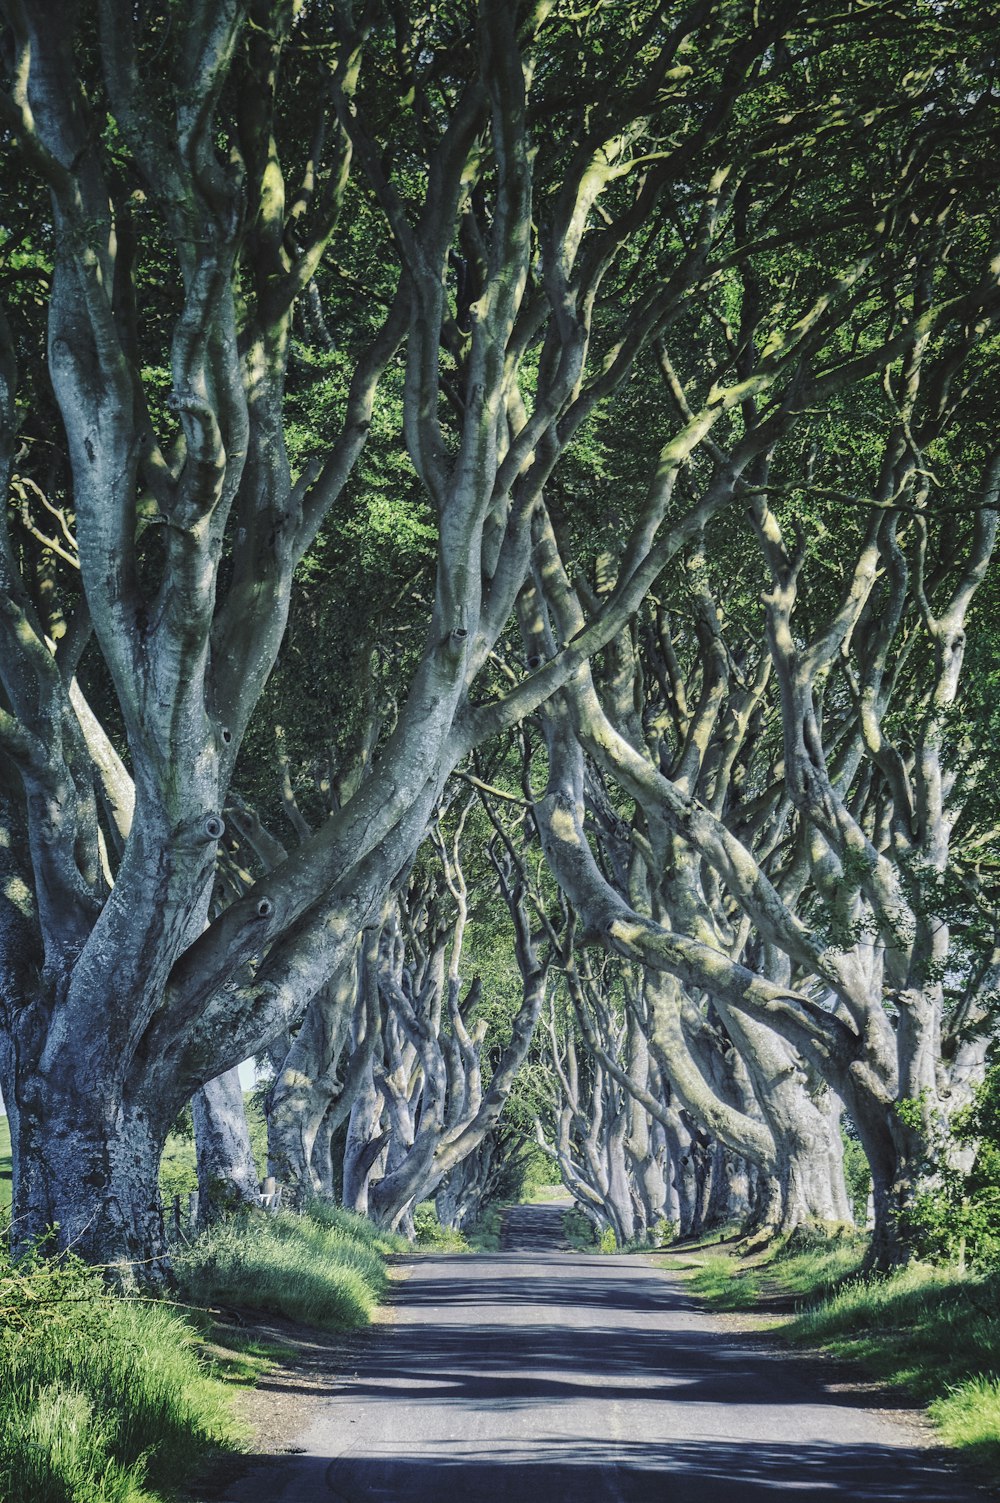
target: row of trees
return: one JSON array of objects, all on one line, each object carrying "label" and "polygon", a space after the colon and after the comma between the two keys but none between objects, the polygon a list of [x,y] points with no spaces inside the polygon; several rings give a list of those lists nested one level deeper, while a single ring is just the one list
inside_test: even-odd
[{"label": "row of trees", "polygon": [[[797,1196],[758,1155],[764,1112],[790,1088],[763,1075],[758,1106],[749,1078],[718,1019],[695,1015],[701,1068],[715,1080],[719,1096],[743,1101],[742,1129],[714,1134],[722,1107],[709,1093],[688,1091],[682,1052],[659,1048],[648,999],[655,978],[606,957],[596,969],[588,953],[576,956],[577,922],[537,862],[537,836],[522,811],[512,826],[499,815],[494,795],[478,785],[485,812],[466,802],[446,847],[438,827],[377,926],[366,932],[355,962],[311,1007],[298,1030],[271,1045],[268,1081],[259,1093],[268,1127],[268,1169],[292,1204],[320,1195],[413,1234],[415,1205],[435,1195],[441,1221],[459,1228],[475,1220],[491,1196],[516,1190],[534,1150],[535,1170],[548,1159],[600,1233],[610,1229],[617,1243],[749,1217],[759,1229],[787,1230],[804,1221],[850,1221],[852,1213],[844,1193],[838,1113],[826,1091],[808,1145],[798,1144],[797,1174],[825,1184],[825,1198]],[[258,1185],[238,1072],[234,1070],[199,1091],[193,1103],[203,1221],[258,1200]],[[462,862],[480,866],[486,844],[490,867],[475,872],[472,911]],[[528,875],[535,848],[536,882]]]},{"label": "row of trees", "polygon": [[[934,1130],[981,1073],[994,1013],[995,817],[987,756],[993,641],[978,601],[991,590],[998,479],[993,361],[1000,293],[996,246],[995,37],[985,5],[886,0],[855,8],[712,0],[676,4],[185,0],[183,5],[3,0],[4,38],[0,460],[8,503],[0,532],[0,1078],[13,1129],[16,1234],[31,1239],[50,1225],[90,1257],[159,1268],[165,1248],[156,1173],[169,1126],[195,1092],[207,1124],[218,1080],[249,1054],[275,1057],[274,1153],[303,1184],[329,1185],[328,1149],[350,1082],[349,1197],[393,1221],[485,1143],[558,967],[591,1063],[586,1088],[557,1029],[547,1143],[569,1170],[589,1153],[579,1119],[591,1110],[637,1145],[702,1130],[752,1169],[747,1193],[767,1221],[840,1208],[829,1091],[845,1104],[873,1167],[878,1260],[897,1258],[899,1215],[924,1172]],[[520,992],[512,1041],[483,1080],[474,999],[460,985],[462,890],[455,846],[438,848],[451,914],[438,912],[413,861],[456,773],[483,759],[528,811],[523,833],[560,890],[524,907],[520,844],[496,830],[497,881],[513,905]],[[624,1197],[619,1150],[607,1142],[608,1218],[656,1212],[655,1175]]]}]

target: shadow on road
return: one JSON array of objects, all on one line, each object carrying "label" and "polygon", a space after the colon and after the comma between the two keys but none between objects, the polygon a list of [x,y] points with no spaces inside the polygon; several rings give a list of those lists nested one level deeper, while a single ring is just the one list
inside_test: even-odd
[{"label": "shadow on road", "polygon": [[[955,1498],[953,1474],[925,1454],[871,1446],[791,1445],[635,1441],[606,1446],[588,1437],[562,1437],[534,1445],[531,1456],[503,1450],[490,1458],[419,1454],[378,1457],[296,1457],[293,1487],[267,1495],[287,1503],[453,1503],[691,1503],[821,1503],[826,1496],[841,1503],[948,1503]],[[263,1476],[276,1478],[274,1457],[261,1458]]]},{"label": "shadow on road", "polygon": [[399,1316],[367,1350],[357,1372],[332,1387],[316,1388],[334,1403],[303,1439],[307,1454],[256,1459],[253,1473],[226,1496],[232,1503],[583,1503],[823,1503],[953,1503],[972,1496],[938,1455],[872,1413],[885,1399],[859,1388],[825,1392],[831,1373],[699,1313],[680,1286],[636,1260],[558,1251],[563,1226],[559,1208],[525,1207],[508,1213],[501,1254],[434,1256],[416,1263],[398,1291]]}]

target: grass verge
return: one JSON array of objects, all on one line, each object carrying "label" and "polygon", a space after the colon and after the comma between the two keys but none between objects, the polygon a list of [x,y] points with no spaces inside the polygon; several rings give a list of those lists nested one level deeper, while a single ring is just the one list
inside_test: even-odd
[{"label": "grass verge", "polygon": [[[70,1254],[47,1260],[40,1252],[13,1263],[0,1251],[0,1503],[164,1503],[205,1461],[240,1444],[241,1430],[233,1416],[234,1387],[254,1384],[283,1354],[272,1344],[218,1332],[207,1310],[110,1294],[99,1275]],[[174,1261],[185,1297],[198,1307],[227,1304],[279,1314],[313,1326],[341,1329],[367,1324],[387,1283],[386,1255],[407,1245],[359,1217],[319,1205],[306,1216],[250,1216],[220,1224],[183,1250]]]},{"label": "grass verge", "polygon": [[773,1328],[787,1342],[823,1349],[856,1362],[871,1376],[906,1390],[925,1405],[943,1440],[976,1466],[995,1474],[1000,1466],[1000,1272],[976,1274],[915,1263],[888,1276],[859,1277],[866,1243],[859,1235],[844,1235],[747,1257],[691,1248],[669,1260],[668,1266],[686,1270],[691,1287],[717,1308],[789,1312]]},{"label": "grass verge", "polygon": [[0,1498],[21,1503],[156,1503],[214,1451],[234,1445],[239,1438],[226,1385],[210,1373],[200,1356],[198,1334],[183,1316],[165,1304],[109,1295],[100,1277],[70,1254],[50,1262],[39,1256],[24,1258],[15,1267],[3,1253],[0,1257]]},{"label": "grass verge", "polygon": [[188,1296],[199,1305],[226,1304],[278,1313],[294,1321],[338,1331],[367,1325],[388,1283],[386,1256],[408,1247],[404,1239],[375,1227],[364,1218],[332,1206],[315,1204],[304,1217],[287,1212],[271,1215],[250,1214],[221,1222],[174,1255],[175,1270]]},{"label": "grass verge", "polygon": [[884,1279],[849,1282],[818,1305],[799,1314],[786,1332],[790,1340],[827,1349],[857,1361],[882,1381],[903,1386],[925,1404],[943,1439],[995,1475],[1000,1467],[1000,1273],[978,1276],[916,1263]]}]

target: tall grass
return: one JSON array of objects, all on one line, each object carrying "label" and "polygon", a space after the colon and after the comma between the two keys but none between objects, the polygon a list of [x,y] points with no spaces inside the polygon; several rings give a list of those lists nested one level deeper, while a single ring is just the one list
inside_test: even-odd
[{"label": "tall grass", "polygon": [[975,1276],[952,1269],[913,1264],[883,1279],[850,1281],[816,1307],[799,1315],[787,1332],[790,1339],[827,1348],[861,1362],[867,1370],[886,1381],[903,1385],[926,1404],[944,1439],[994,1469],[1000,1464],[1000,1273]]},{"label": "tall grass", "polygon": [[[200,1360],[201,1337],[190,1319],[167,1303],[111,1295],[98,1275],[71,1254],[48,1260],[41,1251],[14,1264],[0,1251],[0,1503],[162,1503],[212,1450],[235,1445],[240,1435],[231,1414],[232,1389]],[[367,1322],[387,1281],[385,1256],[407,1245],[361,1218],[333,1208],[317,1207],[307,1216],[247,1216],[214,1228],[181,1253],[175,1264],[187,1296],[200,1305],[222,1302],[281,1313],[309,1324],[342,1328]]]},{"label": "tall grass", "polygon": [[149,1503],[173,1487],[212,1449],[236,1441],[227,1387],[207,1374],[197,1354],[197,1334],[186,1320],[165,1305],[112,1296],[95,1273],[69,1254],[51,1262],[35,1255],[14,1265],[0,1252],[0,1499],[5,1503]]},{"label": "tall grass", "polygon": [[716,1307],[750,1309],[778,1298],[798,1306],[797,1313],[777,1328],[783,1339],[828,1350],[853,1360],[880,1380],[903,1387],[928,1406],[928,1412],[946,1442],[995,1473],[1000,1464],[1000,1272],[978,1274],[914,1263],[887,1276],[859,1277],[866,1242],[858,1233],[797,1242],[750,1260],[716,1253],[699,1258],[690,1275],[691,1286]]},{"label": "tall grass", "polygon": [[293,1320],[330,1329],[347,1329],[367,1325],[387,1285],[386,1256],[409,1246],[403,1238],[379,1229],[361,1217],[337,1208],[316,1204],[305,1217],[286,1212],[271,1216],[255,1214],[237,1217],[212,1228],[175,1256],[176,1272],[189,1296],[200,1304],[223,1303],[279,1313]]}]

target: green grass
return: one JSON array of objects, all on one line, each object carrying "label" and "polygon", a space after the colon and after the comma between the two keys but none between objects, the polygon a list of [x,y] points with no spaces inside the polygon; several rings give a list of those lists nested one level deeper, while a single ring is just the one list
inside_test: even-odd
[{"label": "green grass", "polygon": [[169,1305],[110,1295],[97,1275],[70,1255],[53,1262],[28,1257],[14,1266],[0,1253],[0,1484],[0,1498],[21,1503],[155,1503],[172,1490],[212,1451],[235,1444],[239,1434],[231,1414],[231,1390],[205,1367],[196,1330]]},{"label": "green grass", "polygon": [[378,1229],[363,1218],[333,1207],[315,1205],[305,1217],[286,1212],[275,1215],[251,1214],[233,1218],[209,1230],[175,1255],[175,1269],[190,1299],[201,1304],[227,1304],[277,1313],[295,1321],[336,1330],[367,1325],[388,1283],[386,1255],[406,1249],[405,1239]]},{"label": "green grass", "polygon": [[[253,1334],[220,1336],[207,1310],[109,1293],[97,1274],[70,1254],[51,1261],[33,1254],[14,1264],[0,1252],[0,1503],[165,1503],[211,1454],[233,1448],[241,1438],[231,1413],[234,1385],[254,1384],[289,1352]],[[367,1323],[387,1282],[386,1256],[407,1244],[347,1212],[317,1205],[308,1216],[254,1214],[220,1224],[183,1251],[176,1261],[185,1296],[197,1307],[225,1303],[282,1314],[296,1321],[338,1329]]]},{"label": "green grass", "polygon": [[687,1270],[690,1286],[716,1308],[749,1309],[784,1301],[795,1311],[774,1328],[788,1342],[824,1349],[856,1362],[867,1374],[906,1390],[925,1405],[942,1438],[976,1465],[996,1472],[1000,1464],[1000,1272],[976,1274],[915,1263],[890,1275],[865,1279],[859,1276],[866,1243],[859,1234],[800,1240],[787,1247],[746,1258],[714,1252],[687,1252],[667,1265]]},{"label": "green grass", "polygon": [[760,1298],[760,1282],[756,1269],[742,1268],[735,1269],[732,1258],[724,1254],[709,1254],[699,1261],[689,1280],[695,1291],[717,1308],[729,1310],[754,1309]]},{"label": "green grass", "polygon": [[813,1309],[801,1313],[787,1329],[789,1340],[820,1346],[862,1363],[867,1371],[889,1383],[901,1385],[926,1404],[944,1439],[995,1471],[1000,1462],[1000,1273],[979,1276],[915,1263],[882,1280],[852,1280]]},{"label": "green grass", "polygon": [[760,1251],[756,1255],[737,1257],[728,1252],[694,1250],[685,1257],[684,1267],[690,1271],[690,1282],[694,1290],[718,1308],[752,1310],[765,1300],[800,1301],[819,1299],[859,1272],[866,1250],[866,1240],[859,1234],[845,1234],[793,1239],[790,1243]]},{"label": "green grass", "polygon": [[772,1259],[763,1265],[772,1273],[778,1290],[799,1300],[813,1301],[831,1294],[847,1280],[858,1277],[868,1249],[868,1239],[864,1234],[846,1230],[830,1236],[802,1234],[776,1250]]}]

